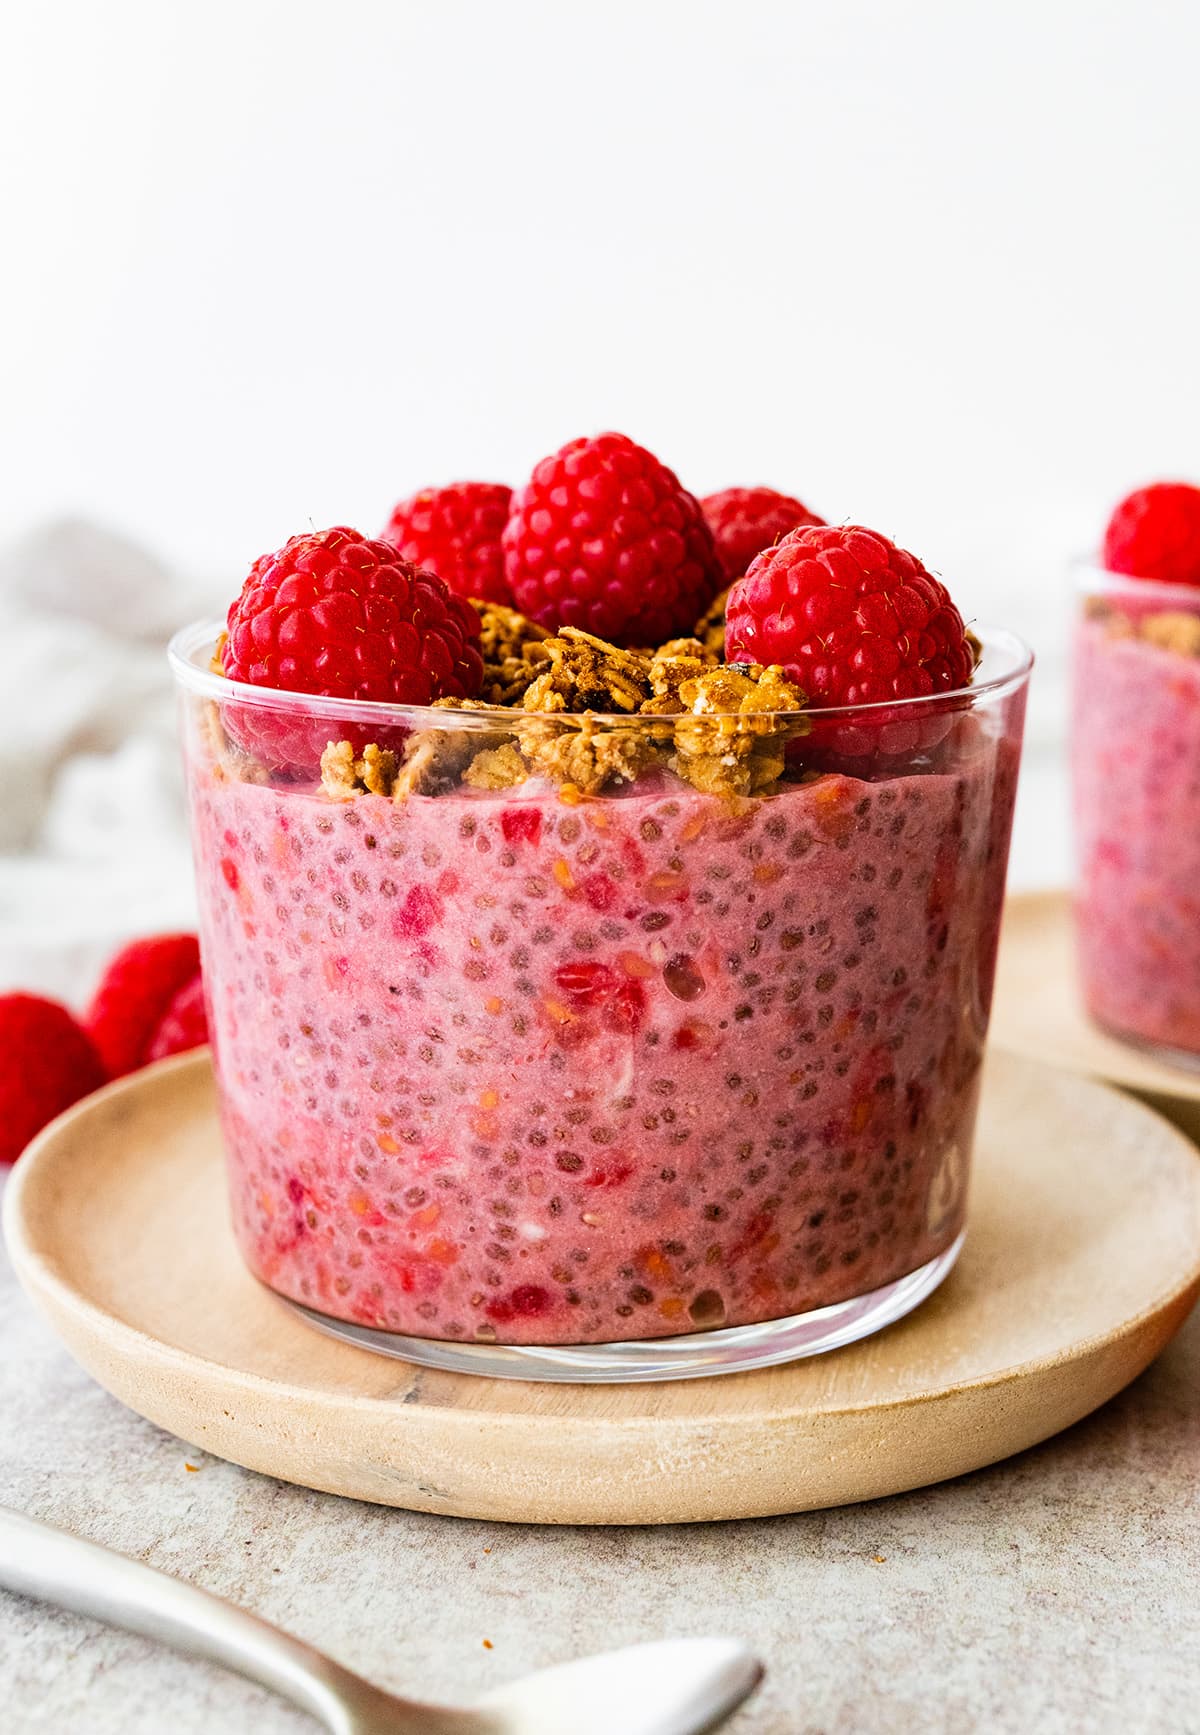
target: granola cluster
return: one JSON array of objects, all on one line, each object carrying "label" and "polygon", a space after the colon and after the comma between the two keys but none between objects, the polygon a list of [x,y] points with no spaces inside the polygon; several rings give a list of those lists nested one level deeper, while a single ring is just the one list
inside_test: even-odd
[{"label": "granola cluster", "polygon": [[361,756],[356,758],[350,741],[329,744],[321,757],[322,784],[327,793],[337,798],[349,798],[361,791],[390,796],[395,790],[398,768],[397,756],[393,751],[370,744],[365,747]]},{"label": "granola cluster", "polygon": [[370,746],[357,756],[349,742],[330,743],[322,757],[322,783],[331,796],[344,799],[364,791],[402,799],[413,793],[437,795],[461,783],[476,789],[501,791],[539,777],[558,786],[566,799],[618,788],[660,765],[708,793],[737,796],[765,793],[783,776],[787,741],[806,731],[805,695],[776,668],[720,664],[717,652],[698,638],[676,639],[650,652],[618,648],[575,627],[546,635],[509,609],[481,606],[490,693],[507,692],[506,700],[440,701],[447,709],[479,712],[478,724],[420,731],[408,737],[400,754]]},{"label": "granola cluster", "polygon": [[709,608],[695,626],[695,637],[718,657],[723,657],[725,649],[725,612],[731,586],[727,587],[716,596]]},{"label": "granola cluster", "polygon": [[549,632],[515,610],[498,603],[476,602],[475,607],[480,616],[481,650],[484,662],[483,700],[491,705],[508,706],[518,703],[546,660],[542,647],[551,636]]},{"label": "granola cluster", "polygon": [[[721,592],[697,624],[693,639],[677,639],[657,648],[625,652],[576,628],[566,627],[556,636],[513,609],[497,603],[475,602],[480,621],[484,676],[481,698],[491,705],[511,706],[523,701],[528,690],[540,677],[553,673],[555,678],[538,689],[539,697],[525,709],[638,709],[620,702],[622,671],[639,687],[646,661],[659,666],[652,671],[649,697],[660,697],[671,666],[690,655],[709,667],[724,656],[726,590]],[[596,694],[596,704],[545,704],[543,696],[551,692],[565,699],[590,690]]]},{"label": "granola cluster", "polygon": [[1188,656],[1200,656],[1200,617],[1183,611],[1165,611],[1146,617],[1141,624],[1141,636],[1147,641],[1164,649]]},{"label": "granola cluster", "polygon": [[1200,657],[1200,616],[1183,610],[1154,611],[1141,615],[1132,615],[1112,604],[1107,598],[1097,596],[1089,599],[1086,605],[1087,616],[1102,625],[1109,636],[1116,638],[1138,638],[1161,649],[1185,656]]},{"label": "granola cluster", "polygon": [[620,649],[577,628],[565,627],[558,635],[545,639],[540,647],[548,662],[523,693],[522,704],[525,711],[586,713],[593,712],[634,714],[652,694],[649,676],[650,658],[641,652]]},{"label": "granola cluster", "polygon": [[700,790],[715,794],[757,795],[769,791],[784,773],[787,743],[807,728],[801,718],[781,729],[779,715],[797,711],[805,702],[803,693],[776,667],[738,664],[712,667],[686,680],[678,691],[683,712],[675,727],[671,768]]}]

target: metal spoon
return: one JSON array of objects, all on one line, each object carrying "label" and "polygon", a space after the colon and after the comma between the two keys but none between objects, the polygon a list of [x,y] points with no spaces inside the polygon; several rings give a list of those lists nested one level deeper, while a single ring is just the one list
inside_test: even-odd
[{"label": "metal spoon", "polygon": [[223,1665],[274,1690],[313,1714],[337,1735],[616,1735],[696,1735],[717,1728],[757,1685],[763,1668],[740,1643],[726,1639],[676,1639],[638,1645],[548,1668],[489,1693],[468,1710],[440,1707],[394,1698],[305,1644],[232,1603],[95,1544],[0,1506],[0,1586],[144,1635]]}]

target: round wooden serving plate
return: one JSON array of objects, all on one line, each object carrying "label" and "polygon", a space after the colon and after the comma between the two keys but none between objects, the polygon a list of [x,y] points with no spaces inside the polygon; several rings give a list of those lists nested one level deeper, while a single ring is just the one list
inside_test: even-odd
[{"label": "round wooden serving plate", "polygon": [[1073,1423],[1122,1388],[1160,1351],[1184,1319],[1200,1288],[1200,1161],[1186,1140],[1145,1107],[1100,1085],[1005,1055],[992,1056],[986,1078],[969,1233],[960,1264],[929,1302],[886,1332],[839,1352],[781,1367],[711,1379],[622,1386],[541,1385],[421,1370],[336,1341],[310,1328],[244,1272],[229,1229],[211,1071],[205,1054],[157,1066],[92,1098],[49,1127],[18,1165],[5,1196],[6,1237],[21,1281],[82,1365],[125,1404],[186,1440],[252,1469],[325,1491],[421,1510],[510,1521],[634,1524],[731,1518],[819,1508],[888,1494],[958,1475],[1020,1450]]},{"label": "round wooden serving plate", "polygon": [[991,1040],[995,1046],[1089,1077],[1104,1080],[1133,1093],[1165,1115],[1194,1140],[1200,1143],[1200,1072],[1170,1065],[1107,1035],[1087,1018],[1078,990],[1070,893],[1060,890],[1014,895],[1006,903],[991,1024]]}]

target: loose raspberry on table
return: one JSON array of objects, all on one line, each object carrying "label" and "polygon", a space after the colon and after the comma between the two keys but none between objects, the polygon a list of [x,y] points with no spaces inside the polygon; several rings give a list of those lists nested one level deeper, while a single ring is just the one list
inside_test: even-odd
[{"label": "loose raspberry on table", "polygon": [[[464,598],[454,595],[442,579],[403,560],[391,544],[341,527],[293,537],[278,551],[258,559],[228,613],[227,634],[220,651],[222,671],[230,679],[260,687],[322,696],[422,706],[442,697],[475,697],[483,680],[478,614]],[[223,707],[223,723],[239,747],[272,767],[313,772],[330,737],[330,725],[296,710],[230,703]]]},{"label": "loose raspberry on table", "polygon": [[507,485],[481,482],[463,482],[423,490],[396,505],[382,538],[395,546],[404,560],[439,575],[455,594],[488,602],[511,603],[511,593],[505,575],[501,537],[509,514],[512,491]]},{"label": "loose raspberry on table", "polygon": [[701,500],[702,509],[712,532],[728,583],[745,574],[754,558],[792,530],[805,525],[823,525],[825,521],[808,510],[799,500],[768,487],[731,488],[708,495]]},{"label": "loose raspberry on table", "polygon": [[135,940],[120,950],[108,965],[82,1020],[110,1078],[121,1076],[174,1049],[163,1047],[152,1053],[166,1019],[179,1011],[177,997],[192,986],[201,971],[196,935],[180,933]]},{"label": "loose raspberry on table", "polygon": [[515,494],[503,538],[506,573],[516,607],[535,620],[555,627],[576,626],[617,645],[653,645],[687,633],[724,582],[723,571],[699,502],[655,456],[620,433],[575,439],[538,464],[529,483]]},{"label": "loose raspberry on table", "polygon": [[91,1040],[66,1007],[36,995],[13,993],[0,996],[0,1158],[0,1166],[13,1163],[36,1133],[63,1110],[107,1081],[104,1065]]},{"label": "loose raspberry on table", "polygon": [[944,586],[918,559],[879,534],[859,526],[807,527],[795,531],[755,559],[745,577],[732,587],[727,606],[727,661],[781,666],[789,678],[804,689],[812,706],[864,705],[949,692],[968,685],[976,659],[961,616]]},{"label": "loose raspberry on table", "polygon": [[208,1043],[209,1035],[202,975],[198,973],[172,997],[146,1051],[146,1061],[151,1062],[194,1049]]},{"label": "loose raspberry on table", "polygon": [[1117,506],[1107,526],[1103,550],[1104,564],[1109,571],[1134,577],[1176,584],[1200,585],[1200,489],[1190,484],[1162,482],[1133,491]]}]

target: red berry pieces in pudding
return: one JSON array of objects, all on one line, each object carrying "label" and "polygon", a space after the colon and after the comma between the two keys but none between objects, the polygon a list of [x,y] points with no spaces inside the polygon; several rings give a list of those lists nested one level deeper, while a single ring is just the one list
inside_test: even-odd
[{"label": "red berry pieces in pudding", "polygon": [[1117,506],[1107,526],[1104,543],[1104,564],[1109,571],[1138,578],[1176,584],[1200,585],[1200,489],[1187,483],[1162,482],[1135,490]]},{"label": "red berry pieces in pudding", "polygon": [[797,499],[768,487],[738,488],[734,487],[711,494],[702,499],[701,506],[714,538],[727,581],[731,583],[745,574],[754,558],[771,547],[792,530],[807,525],[822,525],[825,521],[811,512]]},{"label": "red berry pieces in pudding", "polygon": [[512,599],[505,575],[501,537],[509,514],[512,491],[507,485],[481,482],[460,482],[437,488],[426,488],[397,504],[382,537],[394,545],[404,560],[436,574],[459,596],[506,604]]},{"label": "red berry pieces in pudding", "polygon": [[914,556],[877,533],[858,526],[811,526],[796,530],[755,560],[744,578],[732,587],[726,610],[726,654],[729,661],[781,666],[817,706],[865,705],[951,692],[969,684],[976,658],[962,618],[944,585]]},{"label": "red berry pieces in pudding", "polygon": [[[483,679],[478,616],[466,600],[453,594],[442,579],[403,560],[392,545],[343,527],[292,537],[280,551],[259,558],[229,612],[221,657],[222,672],[234,681],[296,693],[424,706],[441,697],[474,697]],[[239,745],[273,767],[309,769],[318,761],[329,732],[277,709],[232,704],[225,709],[224,724]]]},{"label": "red berry pieces in pudding", "polygon": [[581,628],[617,645],[654,645],[688,633],[724,582],[723,570],[699,502],[655,456],[620,433],[574,440],[538,464],[529,483],[514,496],[512,513],[504,533],[506,573],[516,607],[538,623]]},{"label": "red berry pieces in pudding", "polygon": [[111,1078],[121,1076],[174,1049],[150,1053],[161,1027],[178,994],[199,978],[200,964],[198,943],[195,934],[166,934],[133,941],[116,954],[107,967],[85,1016],[84,1024]]},{"label": "red berry pieces in pudding", "polygon": [[106,1082],[105,1066],[88,1036],[65,1006],[34,995],[14,993],[0,996],[0,1052],[4,1056],[0,1072],[0,1165],[11,1165],[38,1131],[71,1104]]}]

